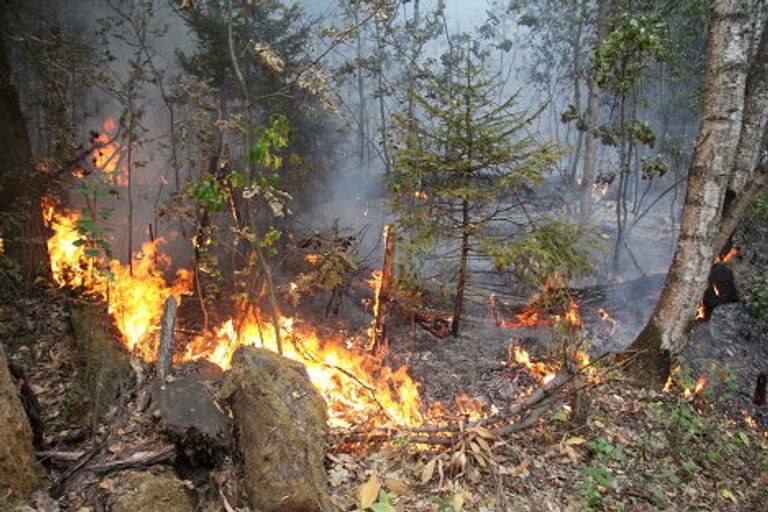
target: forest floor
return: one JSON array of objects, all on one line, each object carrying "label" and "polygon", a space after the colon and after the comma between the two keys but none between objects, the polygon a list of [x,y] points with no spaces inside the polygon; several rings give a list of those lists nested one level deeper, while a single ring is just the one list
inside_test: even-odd
[{"label": "forest floor", "polygon": [[[675,376],[678,383],[667,393],[637,389],[618,375],[606,375],[602,385],[589,391],[589,415],[578,428],[561,411],[543,418],[533,428],[499,439],[478,431],[468,433],[461,449],[414,445],[397,438],[384,446],[330,447],[326,463],[335,502],[339,510],[408,511],[483,511],[674,510],[763,511],[768,500],[768,410],[753,405],[736,386],[729,386],[727,373],[713,376],[717,382],[685,398],[683,388],[692,389],[697,376],[683,369]],[[82,369],[67,318],[67,297],[52,288],[45,293],[0,304],[0,338],[12,360],[22,368],[41,405],[46,450],[81,450],[88,446],[92,425],[82,424],[86,416],[75,383]],[[422,380],[424,398],[445,400],[458,393],[477,394],[501,407],[514,402],[513,376],[506,370],[497,371],[507,342],[487,343],[491,333],[476,328],[474,336],[455,342],[404,337],[398,357],[412,364],[414,376]],[[40,495],[26,510],[90,510],[68,507],[66,499],[56,503]],[[102,493],[110,493],[109,474],[90,484]],[[201,510],[221,510],[221,504],[201,503]],[[197,482],[189,482],[190,492],[195,495]]]}]

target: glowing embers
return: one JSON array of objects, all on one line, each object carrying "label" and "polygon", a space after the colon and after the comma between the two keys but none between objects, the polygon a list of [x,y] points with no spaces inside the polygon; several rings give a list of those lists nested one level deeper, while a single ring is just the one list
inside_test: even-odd
[{"label": "glowing embers", "polygon": [[695,382],[691,383],[691,379],[687,378],[683,373],[681,365],[676,365],[671,371],[663,390],[666,393],[673,393],[677,391],[681,392],[683,397],[689,399],[693,399],[701,394],[706,388],[708,384],[707,378],[703,376],[699,376]]},{"label": "glowing embers", "polygon": [[523,327],[531,327],[549,325],[553,323],[564,323],[573,328],[578,328],[583,325],[579,305],[572,296],[568,296],[568,302],[561,314],[550,314],[547,308],[536,305],[537,300],[533,301],[533,305],[520,312],[513,315],[517,318],[513,320],[509,319],[501,321],[500,326],[507,329]]},{"label": "glowing embers", "polygon": [[597,312],[603,322],[614,324],[618,323],[617,322],[604,308],[599,308],[598,307]]},{"label": "glowing embers", "polygon": [[725,263],[733,258],[734,255],[738,253],[737,249],[733,249],[721,258],[716,259],[710,270],[707,288],[697,309],[696,315],[696,319],[703,320],[708,320],[715,308],[720,305],[736,302],[740,299],[735,283],[734,275],[729,265]]},{"label": "glowing embers", "polygon": [[724,263],[732,260],[739,252],[739,247],[733,247],[725,254],[717,257],[714,261],[714,263]]}]

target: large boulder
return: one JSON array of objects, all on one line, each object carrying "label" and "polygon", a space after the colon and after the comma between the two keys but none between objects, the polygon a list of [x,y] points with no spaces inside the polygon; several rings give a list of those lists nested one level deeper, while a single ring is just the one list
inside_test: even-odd
[{"label": "large boulder", "polygon": [[110,511],[115,512],[193,512],[194,508],[182,482],[171,472],[154,473],[129,470],[109,478],[113,481],[112,496],[110,502]]},{"label": "large boulder", "polygon": [[325,454],[328,433],[326,405],[322,397],[313,386],[303,365],[266,349],[251,347],[242,347],[234,354],[232,367],[225,377],[221,391],[223,396],[230,403],[238,433],[238,442],[243,460],[242,474],[243,484],[251,507],[262,512],[325,512],[333,510],[328,489],[328,481],[323,462]]},{"label": "large boulder", "polygon": [[7,359],[0,343],[0,509],[4,499],[21,500],[27,498],[40,484],[40,479],[43,472],[35,456],[32,431],[17,391],[17,386],[10,372]]}]

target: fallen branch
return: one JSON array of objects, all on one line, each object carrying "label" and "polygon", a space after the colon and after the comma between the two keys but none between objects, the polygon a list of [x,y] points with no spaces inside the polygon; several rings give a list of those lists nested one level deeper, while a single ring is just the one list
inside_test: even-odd
[{"label": "fallen branch", "polygon": [[146,466],[163,462],[169,462],[175,459],[176,449],[174,445],[167,445],[157,450],[145,450],[135,451],[126,457],[108,461],[88,465],[85,469],[98,474],[135,467]]},{"label": "fallen branch", "polygon": [[61,496],[72,482],[79,479],[88,473],[99,474],[135,467],[146,466],[163,462],[169,462],[175,460],[176,447],[172,445],[167,445],[155,450],[138,450],[125,454],[119,454],[117,459],[95,461],[96,454],[103,453],[103,443],[85,452],[39,452],[39,456],[48,458],[55,462],[63,463],[68,462],[73,463],[58,479],[50,489],[51,496],[56,497]]},{"label": "fallen branch", "polygon": [[[464,433],[480,427],[487,430],[496,437],[501,437],[532,427],[546,412],[555,408],[563,402],[560,398],[560,392],[577,377],[585,377],[587,370],[612,354],[605,354],[579,369],[562,368],[550,381],[536,389],[532,394],[513,406],[505,413],[466,423],[462,422],[455,422],[432,427],[422,427],[403,429],[360,431],[349,433],[340,439],[342,444],[391,442],[395,438],[411,443],[450,446],[454,445]],[[579,379],[586,382],[582,385],[573,387],[570,392],[575,393],[601,385],[602,382]],[[617,369],[621,369],[629,363],[628,359],[619,359],[617,362],[603,369],[604,374]],[[517,421],[509,422],[517,417]],[[488,428],[497,425],[494,429]]]},{"label": "fallen branch", "polygon": [[53,464],[61,466],[68,466],[76,462],[84,455],[85,451],[73,451],[69,452],[61,451],[41,451],[37,453],[37,457],[42,461],[49,461]]}]

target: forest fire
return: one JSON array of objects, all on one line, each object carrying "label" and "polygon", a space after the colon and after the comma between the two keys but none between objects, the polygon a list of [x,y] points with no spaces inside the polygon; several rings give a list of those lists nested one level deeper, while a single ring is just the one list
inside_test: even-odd
[{"label": "forest fire", "polygon": [[555,377],[555,373],[547,364],[540,362],[532,362],[530,356],[526,350],[519,346],[516,345],[511,347],[510,358],[516,363],[526,368],[538,379],[545,384],[550,381]]},{"label": "forest fire", "polygon": [[692,385],[684,383],[680,377],[682,373],[682,366],[678,365],[673,367],[663,388],[663,392],[671,394],[676,387],[682,391],[682,396],[687,399],[693,399],[701,394],[708,385],[708,379],[704,376],[699,376]]},{"label": "forest fire", "polygon": [[[163,271],[171,267],[171,260],[157,250],[162,239],[145,243],[140,251],[134,255],[132,268],[115,259],[108,263],[87,256],[86,245],[76,243],[80,236],[76,231],[79,216],[76,212],[56,211],[52,201],[46,200],[43,206],[48,225],[55,233],[47,242],[54,278],[60,286],[84,287],[88,292],[105,301],[122,336],[122,342],[128,350],[147,361],[156,360],[157,336],[163,302],[167,296],[174,295],[178,299],[192,289],[192,273],[179,269],[172,284],[167,284]],[[422,422],[418,385],[409,377],[407,365],[393,371],[378,358],[363,351],[347,348],[341,340],[320,340],[312,328],[296,326],[292,318],[280,318],[281,334],[291,343],[285,344],[285,356],[304,363],[313,382],[329,403],[329,412],[336,425],[366,422],[370,418],[385,416],[383,423],[398,425],[415,425]],[[262,324],[255,315],[248,315],[236,329],[234,320],[228,319],[210,333],[193,339],[182,354],[177,354],[176,361],[207,360],[227,370],[235,350],[241,345],[256,345],[275,350],[274,331],[271,326]],[[99,273],[108,269],[111,274],[109,279]]]},{"label": "forest fire", "polygon": [[724,263],[732,260],[739,253],[739,249],[736,247],[732,247],[725,255],[719,256],[715,259],[714,263]]},{"label": "forest fire", "polygon": [[[284,343],[284,356],[304,363],[313,383],[327,400],[331,420],[337,426],[348,426],[352,424],[363,424],[383,411],[387,423],[395,425],[416,425],[422,422],[420,411],[421,401],[417,385],[408,374],[408,366],[402,366],[395,371],[383,364],[380,359],[364,351],[346,347],[341,340],[321,340],[311,327],[299,326],[290,318],[281,317],[280,322],[281,335],[290,343]],[[262,325],[254,315],[248,315],[238,330],[232,319],[226,321],[210,335],[200,336],[191,341],[179,359],[183,361],[196,360],[209,360],[224,369],[229,368],[231,359],[238,347],[245,345],[259,346],[276,350],[274,331],[271,326]]]},{"label": "forest fire", "polygon": [[500,327],[507,329],[526,327],[544,326],[554,322],[555,323],[563,322],[567,325],[573,328],[580,328],[583,324],[579,306],[573,297],[569,297],[567,306],[562,315],[548,315],[546,311],[542,308],[534,305],[527,308],[521,312],[515,314],[516,320],[505,320],[501,322]]},{"label": "forest fire", "polygon": [[156,349],[156,339],[151,335],[159,324],[163,302],[167,296],[174,295],[177,299],[191,289],[191,273],[185,270],[179,270],[172,285],[167,285],[163,270],[172,267],[170,258],[158,252],[158,245],[164,243],[162,239],[144,243],[141,250],[134,255],[131,267],[116,260],[105,263],[88,254],[88,243],[78,243],[83,240],[76,230],[81,216],[76,212],[56,212],[52,201],[46,199],[43,203],[44,217],[54,233],[48,240],[48,248],[53,277],[59,286],[83,287],[90,293],[107,302],[109,311],[113,316],[129,351],[136,352],[145,360],[154,360]]}]

